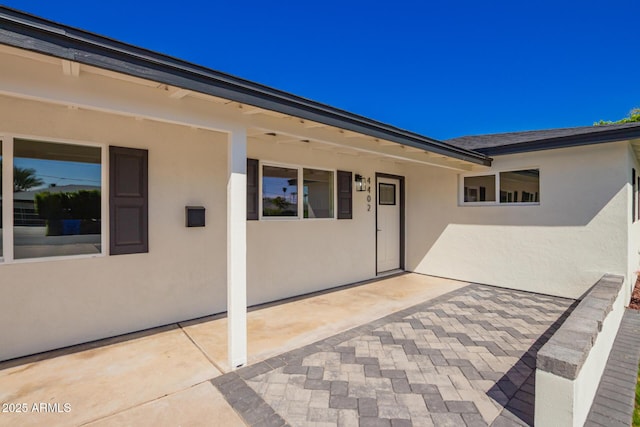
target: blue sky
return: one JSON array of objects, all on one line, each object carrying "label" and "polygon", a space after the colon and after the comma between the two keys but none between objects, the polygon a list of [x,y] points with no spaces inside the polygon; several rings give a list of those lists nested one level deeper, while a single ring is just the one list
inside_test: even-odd
[{"label": "blue sky", "polygon": [[45,160],[15,157],[14,161],[14,165],[21,168],[32,169],[36,171],[36,176],[43,181],[43,185],[32,189],[49,188],[53,183],[57,186],[73,185],[92,186],[101,187],[101,164],[64,161]]},{"label": "blue sky", "polygon": [[589,1],[402,1],[386,2],[325,0],[321,2],[273,1],[124,2],[8,1],[4,5],[184,59],[439,139],[475,134],[589,125],[598,120],[617,120],[640,104],[640,51],[639,38],[640,0]]}]

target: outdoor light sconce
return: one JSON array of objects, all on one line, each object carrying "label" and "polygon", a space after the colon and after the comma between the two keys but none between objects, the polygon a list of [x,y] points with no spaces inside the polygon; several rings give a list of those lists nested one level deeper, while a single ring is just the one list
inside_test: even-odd
[{"label": "outdoor light sconce", "polygon": [[186,227],[205,227],[205,208],[201,206],[185,206],[185,223]]},{"label": "outdoor light sconce", "polygon": [[367,190],[366,178],[356,173],[355,177],[356,191],[362,192]]}]

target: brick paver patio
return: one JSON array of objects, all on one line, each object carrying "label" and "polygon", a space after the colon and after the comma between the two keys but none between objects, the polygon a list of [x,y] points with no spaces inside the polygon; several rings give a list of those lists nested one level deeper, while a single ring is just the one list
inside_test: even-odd
[{"label": "brick paver patio", "polygon": [[571,300],[479,285],[471,285],[324,340],[216,378],[212,382],[249,425],[334,426],[435,426],[533,425],[536,353],[556,328],[573,304]]},{"label": "brick paver patio", "polygon": [[640,357],[640,311],[627,308],[625,312],[611,351],[589,414],[585,423],[585,427],[628,427],[631,423],[634,411],[638,364]]}]

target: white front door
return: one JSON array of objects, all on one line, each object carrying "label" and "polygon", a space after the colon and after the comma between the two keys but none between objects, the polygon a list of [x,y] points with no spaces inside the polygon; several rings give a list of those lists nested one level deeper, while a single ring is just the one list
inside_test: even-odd
[{"label": "white front door", "polygon": [[376,185],[377,203],[377,272],[380,273],[400,268],[400,217],[401,213],[400,206],[400,180],[383,177],[378,177]]}]

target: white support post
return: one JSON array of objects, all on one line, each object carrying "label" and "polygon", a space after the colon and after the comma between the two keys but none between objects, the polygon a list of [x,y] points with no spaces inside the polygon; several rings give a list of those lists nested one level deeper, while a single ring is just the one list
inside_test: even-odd
[{"label": "white support post", "polygon": [[246,285],[246,145],[246,129],[237,129],[228,134],[228,173],[227,196],[227,308],[228,330],[228,356],[231,369],[235,369],[247,364],[247,308]]}]

